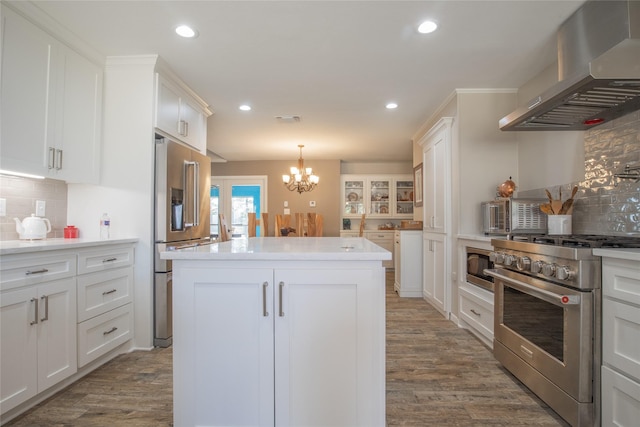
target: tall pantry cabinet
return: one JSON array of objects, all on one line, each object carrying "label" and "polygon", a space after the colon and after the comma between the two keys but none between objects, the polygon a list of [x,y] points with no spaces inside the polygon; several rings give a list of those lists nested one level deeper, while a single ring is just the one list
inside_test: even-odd
[{"label": "tall pantry cabinet", "polygon": [[515,90],[485,89],[456,89],[441,107],[424,125],[425,132],[415,135],[422,156],[416,163],[423,163],[424,192],[423,203],[424,239],[424,297],[455,322],[459,308],[458,284],[464,282],[466,276],[455,267],[460,265],[456,240],[470,236],[475,237],[482,235],[481,203],[495,198],[497,185],[512,176],[517,183],[518,159],[517,132],[501,132],[497,124],[498,120],[518,106]]},{"label": "tall pantry cabinet", "polygon": [[423,149],[423,189],[424,193],[423,198],[424,231],[423,236],[423,297],[428,301],[447,318],[450,308],[448,292],[450,281],[450,259],[447,255],[448,248],[451,247],[450,219],[451,203],[451,175],[450,171],[451,159],[451,132],[453,119],[447,117],[440,120],[433,127],[419,142]]}]

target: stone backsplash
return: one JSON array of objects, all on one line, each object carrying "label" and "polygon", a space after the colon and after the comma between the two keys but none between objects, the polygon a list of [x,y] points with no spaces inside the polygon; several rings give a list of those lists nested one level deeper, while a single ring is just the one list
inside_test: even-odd
[{"label": "stone backsplash", "polygon": [[[615,179],[614,174],[623,172],[625,165],[640,167],[640,110],[585,132],[585,177],[583,181],[564,184],[549,189],[555,198],[561,188],[564,200],[569,197],[572,188],[578,185],[578,191],[575,197],[572,222],[573,234],[611,235],[640,237],[640,181]],[[519,197],[546,197],[543,188],[519,193]]]}]

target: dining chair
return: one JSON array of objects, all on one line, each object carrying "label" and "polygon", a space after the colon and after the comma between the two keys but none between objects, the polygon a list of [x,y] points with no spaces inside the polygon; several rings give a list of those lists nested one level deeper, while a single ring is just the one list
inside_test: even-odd
[{"label": "dining chair", "polygon": [[268,217],[270,216],[266,212],[261,214],[261,223],[260,221],[261,235],[262,237],[266,237],[269,236],[269,226]]},{"label": "dining chair", "polygon": [[248,218],[248,231],[247,233],[248,237],[256,237],[256,225],[257,227],[256,213],[251,212],[247,214]]},{"label": "dining chair", "polygon": [[364,237],[365,219],[365,214],[362,214],[359,231],[359,237]]},{"label": "dining chair", "polygon": [[277,237],[281,237],[283,236],[281,230],[285,228],[290,230],[291,226],[291,215],[289,214],[281,215],[283,214],[277,214],[275,218],[275,227],[276,225],[275,236]]},{"label": "dining chair", "polygon": [[222,242],[229,241],[230,239],[230,231],[231,231],[228,226],[228,224],[225,218],[224,214],[219,214],[219,241]]},{"label": "dining chair", "polygon": [[308,213],[307,216],[308,217],[307,222],[307,231],[306,235],[309,237],[322,237],[323,231],[323,218],[322,214]]}]

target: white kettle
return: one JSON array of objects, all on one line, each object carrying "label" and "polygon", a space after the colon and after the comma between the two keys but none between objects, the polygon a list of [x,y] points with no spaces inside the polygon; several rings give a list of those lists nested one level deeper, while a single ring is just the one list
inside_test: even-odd
[{"label": "white kettle", "polygon": [[47,234],[51,231],[51,226],[50,221],[46,218],[39,217],[32,213],[31,216],[26,218],[21,222],[18,218],[14,218],[16,225],[16,230],[18,233],[20,239],[45,239]]}]

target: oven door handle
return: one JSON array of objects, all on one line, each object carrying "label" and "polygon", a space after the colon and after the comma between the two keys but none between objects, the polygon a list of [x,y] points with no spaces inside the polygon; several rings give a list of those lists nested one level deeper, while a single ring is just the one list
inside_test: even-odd
[{"label": "oven door handle", "polygon": [[485,269],[484,273],[494,278],[504,282],[508,282],[509,286],[522,292],[529,294],[545,301],[559,306],[574,305],[580,304],[581,298],[579,294],[559,294],[535,287],[516,279],[500,274],[497,269]]}]

